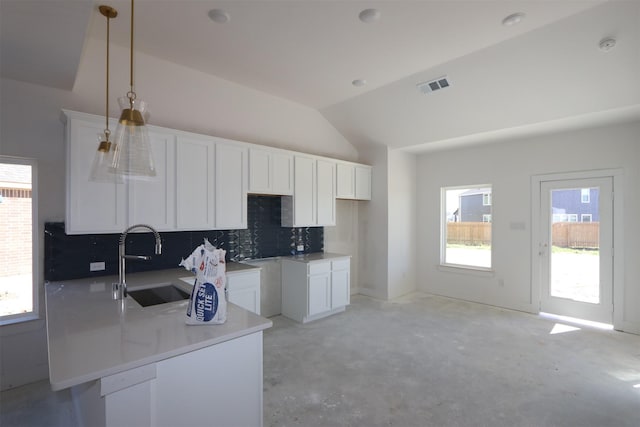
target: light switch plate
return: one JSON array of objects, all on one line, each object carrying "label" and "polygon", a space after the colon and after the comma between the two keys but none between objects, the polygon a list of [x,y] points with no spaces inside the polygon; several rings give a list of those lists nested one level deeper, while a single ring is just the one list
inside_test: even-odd
[{"label": "light switch plate", "polygon": [[105,262],[91,262],[90,265],[90,270],[91,272],[96,271],[104,271],[105,269]]}]

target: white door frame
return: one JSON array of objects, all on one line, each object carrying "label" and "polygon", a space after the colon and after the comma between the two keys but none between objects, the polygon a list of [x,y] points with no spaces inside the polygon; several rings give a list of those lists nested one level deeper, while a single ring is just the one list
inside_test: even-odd
[{"label": "white door frame", "polygon": [[613,182],[613,276],[612,280],[613,292],[613,324],[615,329],[624,331],[624,259],[623,206],[622,169],[600,169],[575,172],[558,173],[537,175],[532,176],[531,181],[531,269],[531,300],[532,306],[536,312],[540,311],[542,276],[542,259],[539,255],[539,238],[541,231],[541,182],[550,181],[611,177]]}]

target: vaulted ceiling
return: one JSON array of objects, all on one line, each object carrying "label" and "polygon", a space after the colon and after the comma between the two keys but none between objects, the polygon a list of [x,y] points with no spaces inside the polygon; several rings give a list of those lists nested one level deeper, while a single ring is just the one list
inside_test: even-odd
[{"label": "vaulted ceiling", "polygon": [[[140,51],[317,109],[350,141],[359,147],[371,143],[418,151],[456,146],[545,131],[640,118],[640,2],[633,0],[411,0],[380,1],[264,0],[260,1],[136,0],[136,48]],[[112,42],[128,46],[130,2],[126,0],[100,1],[84,0],[2,0],[0,4],[1,23],[1,72],[4,77],[71,90],[86,37],[104,39],[104,19],[97,11],[98,4],[108,4],[118,9],[120,16],[112,22]],[[428,94],[418,91],[417,84],[447,75],[450,87]],[[358,19],[359,13],[366,8],[378,9],[379,19],[367,24]],[[517,25],[503,26],[502,19],[515,12],[525,13],[525,19]],[[212,22],[207,13],[213,9],[225,11],[230,19],[225,23]],[[597,47],[602,39],[608,37],[616,38],[616,47],[606,53]],[[367,80],[361,87],[351,84],[356,79]]]}]

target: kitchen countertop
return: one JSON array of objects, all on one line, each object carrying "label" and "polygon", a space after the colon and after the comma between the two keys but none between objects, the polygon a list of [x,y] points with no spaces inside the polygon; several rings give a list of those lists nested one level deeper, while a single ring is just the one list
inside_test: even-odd
[{"label": "kitchen countertop", "polygon": [[[184,320],[189,299],[154,306],[142,307],[129,296],[123,302],[111,299],[111,283],[118,281],[117,276],[98,277],[45,283],[50,382],[53,390],[59,390],[193,351],[267,329],[273,325],[271,321],[230,303],[227,306],[227,322],[221,325],[186,325]],[[182,268],[127,274],[127,283],[129,291],[152,284],[184,284],[180,279],[192,274]],[[237,263],[229,263],[226,270],[231,273],[257,267]]]},{"label": "kitchen countertop", "polygon": [[313,253],[309,253],[292,256],[284,257],[281,258],[288,260],[308,263],[313,262],[330,260],[342,258],[349,258],[352,256],[348,255],[340,254],[324,252],[317,252]]}]

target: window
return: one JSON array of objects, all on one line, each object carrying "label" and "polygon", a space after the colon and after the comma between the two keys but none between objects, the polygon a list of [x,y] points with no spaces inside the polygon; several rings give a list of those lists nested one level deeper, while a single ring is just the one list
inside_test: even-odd
[{"label": "window", "polygon": [[592,222],[592,214],[581,214],[581,222]]},{"label": "window", "polygon": [[581,202],[584,203],[590,203],[590,189],[588,188],[584,189],[581,189]]},{"label": "window", "polygon": [[0,235],[3,241],[0,247],[0,325],[38,318],[38,299],[36,283],[38,279],[37,268],[37,247],[38,239],[36,206],[37,194],[36,166],[33,160],[0,156]]},{"label": "window", "polygon": [[491,268],[492,222],[492,189],[490,185],[477,185],[461,187],[441,187],[442,208],[441,223],[441,264],[449,266],[486,270]]},{"label": "window", "polygon": [[578,222],[578,215],[576,214],[568,214],[567,216],[568,222]]}]

